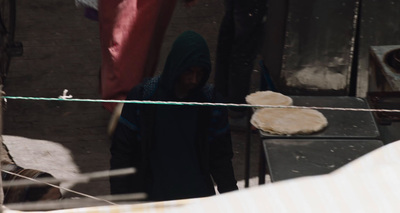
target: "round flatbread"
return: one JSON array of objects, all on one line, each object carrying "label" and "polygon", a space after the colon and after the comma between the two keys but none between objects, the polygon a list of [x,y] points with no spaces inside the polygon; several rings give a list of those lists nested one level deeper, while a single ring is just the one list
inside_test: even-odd
[{"label": "round flatbread", "polygon": [[246,96],[246,101],[248,104],[255,105],[277,105],[288,106],[292,105],[293,101],[292,98],[291,98],[280,93],[269,91],[260,91],[253,93]]},{"label": "round flatbread", "polygon": [[264,108],[256,111],[253,115],[250,121],[253,126],[271,134],[282,135],[309,134],[320,131],[327,126],[328,122],[324,115],[317,110],[309,109],[303,109],[281,108]]}]

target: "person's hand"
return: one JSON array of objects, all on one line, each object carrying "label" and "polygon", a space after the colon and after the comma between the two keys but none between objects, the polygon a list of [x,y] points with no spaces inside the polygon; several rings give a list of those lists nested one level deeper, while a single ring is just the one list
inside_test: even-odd
[{"label": "person's hand", "polygon": [[183,0],[184,2],[184,6],[187,8],[189,8],[195,5],[198,1],[199,0]]}]

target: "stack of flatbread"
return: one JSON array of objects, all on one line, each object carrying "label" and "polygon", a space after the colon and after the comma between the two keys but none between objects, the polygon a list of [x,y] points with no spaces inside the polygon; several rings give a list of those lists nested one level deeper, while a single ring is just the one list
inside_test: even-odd
[{"label": "stack of flatbread", "polygon": [[[271,134],[282,135],[309,134],[320,131],[327,126],[328,122],[324,115],[317,110],[309,109],[281,108],[259,108],[257,107],[250,121],[252,125],[259,129]],[[292,106],[293,102],[291,98],[280,93],[269,91],[259,91],[246,96],[246,102],[252,105],[288,106]]]}]

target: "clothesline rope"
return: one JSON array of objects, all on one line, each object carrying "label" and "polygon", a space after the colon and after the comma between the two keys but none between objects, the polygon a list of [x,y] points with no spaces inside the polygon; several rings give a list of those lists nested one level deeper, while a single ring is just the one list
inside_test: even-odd
[{"label": "clothesline rope", "polygon": [[304,109],[326,110],[349,111],[372,112],[391,112],[395,113],[395,112],[399,113],[400,109],[374,109],[352,108],[330,107],[304,106],[295,106],[273,105],[258,105],[244,104],[222,103],[196,102],[188,102],[166,101],[132,100],[115,100],[93,99],[87,99],[69,98],[73,96],[61,96],[58,98],[33,97],[13,96],[3,96],[4,99],[26,100],[43,101],[57,101],[80,102],[84,102],[107,103],[116,103],[139,104],[167,105],[178,105],[201,106],[214,106],[237,107],[265,108],[281,108]]}]

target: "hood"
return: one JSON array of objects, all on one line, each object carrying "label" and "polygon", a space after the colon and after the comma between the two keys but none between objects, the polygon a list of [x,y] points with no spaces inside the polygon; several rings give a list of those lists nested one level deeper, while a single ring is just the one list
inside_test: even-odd
[{"label": "hood", "polygon": [[205,72],[204,76],[201,82],[198,87],[190,93],[194,93],[204,86],[210,76],[211,70],[210,54],[208,46],[206,42],[203,37],[199,34],[193,31],[186,31],[179,36],[175,41],[169,54],[162,74],[160,78],[160,85],[165,92],[170,96],[174,97],[175,93],[175,85],[178,79],[182,73],[186,71],[191,67],[197,66],[203,68]]}]

